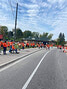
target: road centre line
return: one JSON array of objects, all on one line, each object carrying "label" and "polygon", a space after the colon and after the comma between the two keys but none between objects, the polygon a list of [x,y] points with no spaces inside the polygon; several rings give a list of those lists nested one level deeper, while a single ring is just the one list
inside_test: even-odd
[{"label": "road centre line", "polygon": [[51,50],[47,52],[42,58],[32,73],[26,82],[23,86],[22,89],[26,89],[32,79],[34,75],[38,69],[40,65],[48,53],[52,51]]}]

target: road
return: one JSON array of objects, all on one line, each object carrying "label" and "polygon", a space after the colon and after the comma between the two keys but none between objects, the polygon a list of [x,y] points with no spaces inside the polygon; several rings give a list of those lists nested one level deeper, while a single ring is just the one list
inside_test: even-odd
[{"label": "road", "polygon": [[62,52],[61,50],[55,48],[51,50],[46,50],[44,49],[28,56],[8,66],[7,66],[4,68],[0,70],[0,89],[67,89],[67,64],[66,66],[67,62],[67,55]]}]

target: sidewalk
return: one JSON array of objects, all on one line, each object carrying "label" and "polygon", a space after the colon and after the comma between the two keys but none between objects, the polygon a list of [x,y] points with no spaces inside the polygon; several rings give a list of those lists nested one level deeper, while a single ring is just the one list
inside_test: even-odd
[{"label": "sidewalk", "polygon": [[7,55],[2,55],[4,54],[0,55],[0,68],[1,68],[14,62],[22,58],[31,54],[40,50],[42,49],[36,48],[27,48],[29,49],[25,49],[23,50],[22,48],[19,54],[12,54],[7,51]]}]

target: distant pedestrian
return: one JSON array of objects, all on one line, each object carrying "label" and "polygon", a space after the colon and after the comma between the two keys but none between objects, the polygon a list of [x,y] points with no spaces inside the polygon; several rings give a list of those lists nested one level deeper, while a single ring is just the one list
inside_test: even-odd
[{"label": "distant pedestrian", "polygon": [[35,43],[32,44],[34,49],[35,46]]},{"label": "distant pedestrian", "polygon": [[40,49],[40,44],[38,44],[38,48]]},{"label": "distant pedestrian", "polygon": [[33,44],[31,42],[30,46],[33,47]]},{"label": "distant pedestrian", "polygon": [[18,53],[16,47],[15,49],[15,44],[12,45],[12,50],[14,54],[14,50],[17,54]]},{"label": "distant pedestrian", "polygon": [[7,44],[6,41],[4,41],[3,46],[3,53],[5,56],[7,48]]},{"label": "distant pedestrian", "polygon": [[9,41],[9,52],[11,52],[13,43],[12,39],[10,43]]},{"label": "distant pedestrian", "polygon": [[24,42],[22,42],[21,45],[22,45],[22,49],[24,49]]},{"label": "distant pedestrian", "polygon": [[20,42],[18,42],[18,46],[19,50],[21,50],[21,46],[22,46]]},{"label": "distant pedestrian", "polygon": [[29,48],[29,43],[27,41],[26,47]]}]

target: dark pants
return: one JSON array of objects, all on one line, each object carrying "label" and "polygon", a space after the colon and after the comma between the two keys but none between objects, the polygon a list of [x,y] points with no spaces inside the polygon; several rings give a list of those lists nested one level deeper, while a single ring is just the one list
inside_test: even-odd
[{"label": "dark pants", "polygon": [[29,48],[29,45],[26,45],[27,48]]},{"label": "dark pants", "polygon": [[15,51],[17,54],[17,49],[12,50]]},{"label": "dark pants", "polygon": [[24,49],[24,46],[22,46],[22,49]]},{"label": "dark pants", "polygon": [[6,47],[3,47],[3,54],[6,54]]},{"label": "dark pants", "polygon": [[12,45],[10,45],[9,53],[10,52],[12,51]]},{"label": "dark pants", "polygon": [[10,49],[9,52],[12,53],[13,52],[14,54],[14,50],[17,54],[17,49],[12,50],[14,49]]}]

